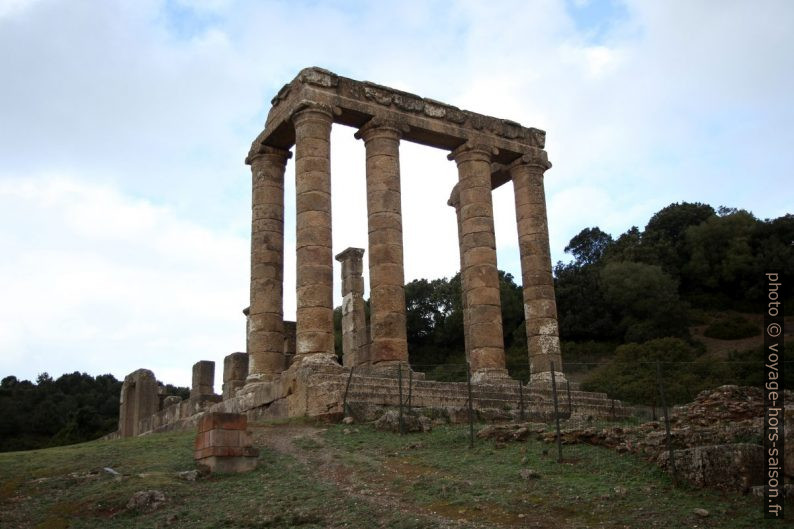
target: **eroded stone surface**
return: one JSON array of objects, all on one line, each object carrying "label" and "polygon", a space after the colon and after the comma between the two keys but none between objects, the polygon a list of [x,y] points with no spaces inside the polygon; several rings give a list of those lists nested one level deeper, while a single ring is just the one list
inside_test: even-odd
[{"label": "eroded stone surface", "polygon": [[207,412],[198,421],[194,452],[194,458],[199,468],[205,468],[211,472],[233,473],[253,470],[256,466],[259,453],[258,449],[252,447],[251,433],[247,431],[247,415],[237,413]]},{"label": "eroded stone surface", "polygon": [[295,133],[295,148],[296,210],[297,214],[296,231],[297,270],[296,351],[297,361],[301,361],[300,356],[321,355],[330,355],[334,354],[332,275],[333,267],[331,213],[330,137],[333,115],[331,109],[324,105],[306,102],[298,108],[291,118]]},{"label": "eroded stone surface", "polygon": [[250,358],[248,366],[251,381],[281,373],[285,369],[283,317],[283,259],[284,231],[284,174],[287,161],[291,156],[290,151],[267,146],[261,146],[247,156],[246,162],[251,165],[252,177],[252,212],[250,302],[247,317],[247,345]]},{"label": "eroded stone surface", "polygon": [[368,256],[370,277],[370,331],[369,362],[374,365],[384,362],[408,362],[405,306],[402,227],[401,191],[399,157],[399,145],[402,134],[402,128],[399,123],[373,119],[366,124],[356,133],[356,137],[365,141],[366,157],[366,172],[369,252]]},{"label": "eroded stone surface", "polygon": [[449,156],[457,163],[459,174],[458,190],[460,227],[460,249],[462,265],[461,273],[465,315],[464,322],[468,328],[467,335],[469,350],[469,361],[473,379],[477,382],[495,378],[507,378],[505,361],[494,228],[493,223],[493,211],[490,188],[490,169],[492,149],[480,144],[464,144]]},{"label": "eroded stone surface", "polygon": [[223,382],[222,393],[224,400],[234,396],[237,389],[241,388],[245,383],[249,368],[249,354],[238,352],[226,356],[224,359],[223,374]]},{"label": "eroded stone surface", "polygon": [[139,424],[142,419],[150,417],[159,410],[159,390],[158,383],[152,371],[145,369],[139,369],[126,376],[122,385],[120,399],[119,432],[121,437],[137,436],[143,431]]},{"label": "eroded stone surface", "polygon": [[366,323],[364,294],[363,265],[362,258],[365,250],[358,248],[348,248],[336,256],[336,260],[342,263],[341,271],[342,279],[342,334],[343,366],[348,367],[354,367],[368,362],[368,350],[369,340]]},{"label": "eroded stone surface", "polygon": [[211,361],[199,361],[193,365],[192,372],[192,385],[190,393],[190,398],[198,398],[207,395],[214,395],[214,380],[215,364]]}]

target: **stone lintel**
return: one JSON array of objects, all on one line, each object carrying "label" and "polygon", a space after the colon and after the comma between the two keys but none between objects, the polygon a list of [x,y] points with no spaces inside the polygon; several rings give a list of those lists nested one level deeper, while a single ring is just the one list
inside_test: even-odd
[{"label": "stone lintel", "polygon": [[500,165],[510,163],[532,148],[544,149],[546,132],[535,128],[525,127],[513,121],[491,117],[465,110],[430,99],[369,82],[350,79],[319,68],[308,68],[301,71],[295,79],[283,87],[272,101],[273,106],[269,112],[265,128],[255,140],[249,155],[259,152],[261,144],[288,150],[295,142],[294,128],[290,120],[295,111],[309,102],[322,104],[333,110],[333,122],[359,128],[374,118],[379,121],[399,124],[405,140],[451,151],[475,136],[487,137],[490,144],[500,151],[494,158],[498,177],[492,179],[494,188],[506,182]]}]

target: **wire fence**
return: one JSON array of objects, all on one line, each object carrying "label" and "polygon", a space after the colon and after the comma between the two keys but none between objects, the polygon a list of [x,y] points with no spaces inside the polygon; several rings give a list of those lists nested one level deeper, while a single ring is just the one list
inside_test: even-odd
[{"label": "wire fence", "polygon": [[[400,434],[408,433],[407,419],[423,415],[439,420],[468,424],[468,445],[473,448],[479,440],[475,432],[483,428],[485,423],[506,423],[508,430],[512,425],[516,439],[538,438],[555,445],[557,462],[566,462],[566,447],[575,444],[602,446],[618,450],[653,455],[672,476],[674,482],[678,482],[677,453],[685,455],[693,439],[700,443],[747,442],[762,445],[760,425],[763,415],[762,362],[711,360],[716,378],[703,378],[700,361],[635,361],[605,369],[605,363],[565,363],[561,372],[552,364],[548,377],[531,377],[526,381],[500,377],[477,379],[466,364],[398,364],[376,371],[360,368],[350,370],[344,392],[343,412],[358,421],[372,420],[372,410],[397,409]],[[747,378],[741,385],[722,385],[736,380],[718,380],[727,367],[741,367]],[[725,429],[715,428],[715,421],[724,423]],[[757,370],[759,383],[752,383]]]}]

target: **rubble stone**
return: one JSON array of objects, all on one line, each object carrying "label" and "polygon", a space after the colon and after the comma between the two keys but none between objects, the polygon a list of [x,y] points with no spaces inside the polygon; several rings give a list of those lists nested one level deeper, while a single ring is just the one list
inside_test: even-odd
[{"label": "rubble stone", "polygon": [[[420,415],[404,413],[402,417],[403,423],[403,431],[407,433],[412,432],[427,432],[432,430],[432,421],[427,417]],[[382,415],[374,424],[375,428],[382,431],[400,432],[400,419],[399,412],[394,410],[389,410]]]}]

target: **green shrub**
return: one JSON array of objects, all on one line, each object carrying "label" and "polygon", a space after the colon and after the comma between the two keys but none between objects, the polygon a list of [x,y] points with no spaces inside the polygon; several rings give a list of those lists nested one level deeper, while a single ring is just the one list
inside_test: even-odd
[{"label": "green shrub", "polygon": [[632,343],[619,346],[610,362],[595,369],[584,379],[582,390],[605,392],[610,396],[631,403],[651,405],[658,404],[657,362],[659,362],[663,387],[668,405],[692,401],[699,391],[728,383],[730,375],[728,364],[721,362],[715,362],[708,358],[699,355],[697,349],[680,338],[667,337],[653,340],[640,344]]},{"label": "green shrub", "polygon": [[615,342],[599,342],[590,340],[581,342],[565,341],[561,342],[561,352],[565,371],[585,371],[604,361],[612,356],[617,345]]},{"label": "green shrub", "polygon": [[745,318],[739,315],[725,316],[711,323],[704,331],[704,335],[711,338],[726,340],[732,340],[757,336],[760,332],[759,327]]}]

